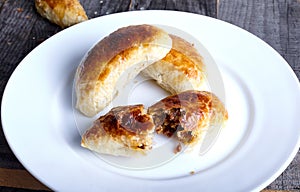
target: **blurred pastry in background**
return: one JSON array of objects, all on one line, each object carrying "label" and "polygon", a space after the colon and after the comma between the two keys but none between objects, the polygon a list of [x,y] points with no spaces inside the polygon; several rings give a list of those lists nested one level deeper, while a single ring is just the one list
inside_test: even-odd
[{"label": "blurred pastry in background", "polygon": [[35,5],[37,10],[39,14],[46,18],[50,21],[58,25],[63,28],[65,28],[78,23],[88,20],[88,18],[84,9],[78,0],[35,0]]}]

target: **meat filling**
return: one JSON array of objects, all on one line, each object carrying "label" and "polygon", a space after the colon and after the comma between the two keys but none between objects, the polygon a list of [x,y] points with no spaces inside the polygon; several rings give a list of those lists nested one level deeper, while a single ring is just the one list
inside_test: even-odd
[{"label": "meat filling", "polygon": [[169,110],[165,111],[161,109],[153,115],[153,119],[156,127],[156,132],[159,134],[163,134],[169,137],[175,136],[180,142],[187,143],[192,139],[192,131],[189,131],[185,130],[184,126],[184,120],[186,117],[186,112],[184,109],[178,108],[172,108]]},{"label": "meat filling", "polygon": [[202,133],[211,125],[221,125],[227,118],[227,112],[222,103],[216,96],[209,92],[202,91],[190,90],[178,94],[172,95],[161,100],[148,108],[148,113],[152,115],[155,127],[157,133],[165,135],[169,137],[173,137],[183,143],[186,144],[196,143],[199,139]]}]

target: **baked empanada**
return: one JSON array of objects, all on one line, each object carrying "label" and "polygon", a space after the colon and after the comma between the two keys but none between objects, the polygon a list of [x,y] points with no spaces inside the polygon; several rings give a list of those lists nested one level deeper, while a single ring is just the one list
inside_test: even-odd
[{"label": "baked empanada", "polygon": [[83,21],[88,20],[88,18],[85,12],[84,8],[83,8],[78,0],[35,0],[35,5],[38,12],[44,17],[63,28],[76,24]]},{"label": "baked empanada", "polygon": [[173,137],[184,144],[191,145],[196,144],[201,140],[208,129],[211,129],[217,126],[223,126],[227,119],[228,115],[226,110],[222,102],[212,93],[204,91],[189,90],[181,93],[169,96],[156,103],[148,108],[148,114],[152,116],[156,129],[156,133],[165,135],[169,137]]},{"label": "baked empanada", "polygon": [[139,153],[144,154],[152,148],[152,143],[154,130],[154,126],[153,122],[152,117],[147,114],[145,109],[143,105],[131,105],[129,106],[124,106],[116,107],[112,109],[106,114],[100,117],[93,123],[92,127],[85,132],[82,137],[81,145],[86,148],[99,153],[109,154],[117,156],[132,156]]},{"label": "baked empanada", "polygon": [[121,28],[102,39],[91,49],[78,67],[75,77],[75,87],[77,99],[76,107],[84,114],[87,116],[94,116],[108,105],[118,93],[118,87],[121,87],[136,76],[142,70],[151,64],[163,58],[170,50],[172,46],[172,40],[166,32],[159,28],[149,25],[134,25],[122,28]]}]

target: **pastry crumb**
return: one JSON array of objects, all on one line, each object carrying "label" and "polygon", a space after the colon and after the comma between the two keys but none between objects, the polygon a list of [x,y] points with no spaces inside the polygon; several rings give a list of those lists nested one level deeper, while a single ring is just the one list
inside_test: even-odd
[{"label": "pastry crumb", "polygon": [[179,142],[178,145],[175,147],[174,152],[176,154],[180,152],[181,152],[182,148],[181,144]]},{"label": "pastry crumb", "polygon": [[19,13],[23,12],[23,8],[18,8],[16,9]]},{"label": "pastry crumb", "polygon": [[190,171],[190,175],[194,175],[195,173],[195,171]]}]

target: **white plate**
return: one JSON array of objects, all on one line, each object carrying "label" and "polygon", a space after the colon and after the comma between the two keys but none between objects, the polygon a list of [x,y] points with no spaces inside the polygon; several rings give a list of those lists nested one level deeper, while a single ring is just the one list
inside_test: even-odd
[{"label": "white plate", "polygon": [[[169,11],[141,11],[115,14],[94,19],[88,21],[66,29],[50,38],[33,50],[19,65],[9,80],[3,96],[1,113],[3,129],[8,142],[14,153],[24,166],[37,178],[52,189],[58,191],[113,191],[121,189],[127,191],[164,191],[168,190],[179,191],[186,189],[190,191],[246,191],[263,189],[284,171],[298,151],[300,140],[300,132],[297,119],[300,112],[300,92],[298,80],[289,66],[280,55],[265,43],[253,35],[237,27],[215,19],[194,14]],[[226,103],[229,113],[229,123],[222,131],[215,145],[204,155],[197,158],[186,159],[182,161],[178,158],[154,169],[131,170],[115,167],[103,161],[87,150],[80,147],[80,134],[76,127],[72,106],[72,87],[75,70],[81,59],[89,48],[98,40],[118,28],[124,26],[143,23],[169,25],[180,29],[196,37],[209,51],[214,58],[221,72],[225,87]],[[197,174],[190,174],[192,170]]]}]

